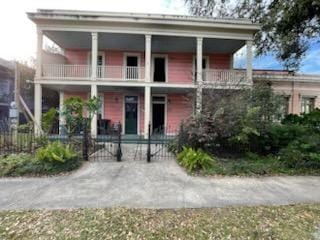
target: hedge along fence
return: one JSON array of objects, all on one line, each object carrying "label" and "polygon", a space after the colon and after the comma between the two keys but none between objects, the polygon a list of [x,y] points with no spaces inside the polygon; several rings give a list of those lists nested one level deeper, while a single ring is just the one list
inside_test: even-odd
[{"label": "hedge along fence", "polygon": [[66,136],[52,135],[52,136],[45,134],[39,135],[35,135],[33,131],[24,132],[6,131],[0,130],[0,156],[3,156],[12,154],[27,153],[33,155],[36,153],[37,149],[48,145],[49,142],[58,141],[69,145],[77,152],[80,157],[83,152],[83,145],[84,139],[83,135],[72,135]]}]

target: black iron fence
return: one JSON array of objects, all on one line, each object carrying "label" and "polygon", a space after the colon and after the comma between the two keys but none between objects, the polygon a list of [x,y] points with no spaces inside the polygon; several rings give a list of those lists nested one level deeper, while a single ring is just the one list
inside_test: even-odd
[{"label": "black iron fence", "polygon": [[122,124],[118,123],[111,126],[106,132],[106,134],[93,137],[87,132],[84,137],[85,158],[84,158],[88,160],[99,161],[111,160],[122,161]]},{"label": "black iron fence", "polygon": [[174,154],[172,150],[177,143],[176,138],[177,134],[176,130],[169,127],[163,127],[156,129],[151,130],[151,125],[149,124],[148,128],[147,149],[147,162],[149,162],[153,160],[168,160],[173,158]]},{"label": "black iron fence", "polygon": [[112,125],[104,135],[91,136],[90,131],[89,124],[84,121],[81,131],[74,134],[67,134],[63,135],[55,134],[49,134],[35,135],[33,130],[27,131],[11,131],[7,127],[0,128],[0,155],[24,153],[35,154],[37,149],[46,145],[50,142],[59,141],[65,144],[72,145],[73,149],[85,160],[102,161],[111,160],[111,161],[134,160],[143,160],[149,162],[157,160],[162,160],[174,158],[173,150],[178,148],[179,142],[177,137],[177,133],[173,129],[167,128],[151,129],[151,126],[149,125],[147,137],[141,136],[129,136],[122,133],[122,127],[120,123]]}]

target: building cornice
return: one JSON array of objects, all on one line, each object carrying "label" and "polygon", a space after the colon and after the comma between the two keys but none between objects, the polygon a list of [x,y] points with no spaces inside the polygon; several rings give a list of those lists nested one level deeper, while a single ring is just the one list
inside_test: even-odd
[{"label": "building cornice", "polygon": [[275,82],[294,82],[313,83],[319,83],[320,85],[320,75],[299,74],[292,75],[278,74],[279,75],[273,74],[254,74],[253,78],[257,81],[259,80],[263,80]]},{"label": "building cornice", "polygon": [[130,23],[149,24],[170,25],[213,28],[233,29],[249,31],[253,33],[257,32],[261,27],[257,24],[253,23],[247,19],[216,18],[206,17],[198,17],[183,15],[150,14],[134,13],[101,12],[66,10],[57,10],[41,9],[36,12],[31,12],[27,13],[30,19],[37,23],[45,20],[66,21],[89,22],[107,22]]}]

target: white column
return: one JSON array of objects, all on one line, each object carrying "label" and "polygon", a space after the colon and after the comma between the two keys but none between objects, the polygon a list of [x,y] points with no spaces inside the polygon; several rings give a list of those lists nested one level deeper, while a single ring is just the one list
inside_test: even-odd
[{"label": "white column", "polygon": [[36,68],[36,79],[40,79],[42,75],[42,57],[43,39],[43,33],[41,29],[39,28],[37,28],[37,51]]},{"label": "white column", "polygon": [[92,80],[96,80],[97,74],[97,65],[98,47],[98,33],[96,32],[92,32],[92,41],[91,58],[91,78]]},{"label": "white column", "polygon": [[42,88],[41,84],[37,83],[35,83],[34,88],[34,114],[35,120],[34,125],[35,133],[36,135],[40,135],[42,133],[41,126],[42,107]]},{"label": "white column", "polygon": [[[96,137],[97,135],[97,114],[95,113],[92,118],[91,125],[91,135],[92,137]],[[96,84],[92,84],[91,87],[91,98],[99,96],[98,95],[97,86]]]},{"label": "white column", "polygon": [[202,70],[202,64],[203,52],[202,54],[203,48],[203,38],[199,37],[197,39],[197,55],[196,60],[197,58],[196,75],[197,88],[196,95],[196,112],[199,113],[201,112],[202,108],[202,94],[203,82],[202,75],[203,77]]},{"label": "white column", "polygon": [[247,42],[246,40],[246,69],[247,79],[250,84],[252,84],[253,79],[252,78],[252,64],[253,58],[252,47],[253,43],[252,40],[248,40]]},{"label": "white column", "polygon": [[60,135],[64,134],[64,130],[63,130],[65,126],[66,122],[65,123],[65,118],[62,114],[63,109],[64,97],[64,91],[59,91],[59,135]]},{"label": "white column", "polygon": [[144,137],[147,138],[148,136],[148,128],[150,121],[151,103],[151,88],[150,86],[146,86],[145,89],[145,94],[144,101],[145,105],[144,118]]},{"label": "white column", "polygon": [[147,82],[151,82],[151,35],[145,35],[145,81]]}]

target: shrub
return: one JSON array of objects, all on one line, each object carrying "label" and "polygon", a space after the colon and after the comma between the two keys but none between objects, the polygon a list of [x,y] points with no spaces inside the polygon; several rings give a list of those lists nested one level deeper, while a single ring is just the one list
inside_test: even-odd
[{"label": "shrub", "polygon": [[18,176],[23,175],[31,171],[36,172],[39,165],[37,160],[36,160],[29,154],[21,153],[23,154],[13,154],[6,156],[0,158],[0,176]]},{"label": "shrub", "polygon": [[317,134],[309,134],[301,137],[293,141],[285,148],[281,149],[280,154],[280,158],[288,167],[293,168],[320,168],[320,136]]},{"label": "shrub", "polygon": [[50,143],[45,147],[39,148],[36,153],[36,157],[39,161],[54,162],[58,162],[63,163],[74,160],[78,157],[75,151],[68,145],[62,144],[61,142],[57,141],[55,142]]},{"label": "shrub", "polygon": [[302,125],[296,124],[283,124],[275,123],[271,125],[270,126],[265,135],[261,136],[259,140],[258,139],[258,144],[262,146],[264,151],[265,152],[270,153],[274,153],[274,154],[278,153],[280,149],[287,147],[292,141],[303,136],[311,134],[310,129]]},{"label": "shrub", "polygon": [[42,130],[46,133],[52,132],[51,131],[53,127],[55,122],[58,121],[58,111],[54,108],[50,108],[46,113],[42,114]]},{"label": "shrub", "polygon": [[320,109],[316,109],[307,114],[298,115],[292,114],[287,115],[282,121],[283,124],[297,124],[302,125],[309,128],[318,133],[320,133]]},{"label": "shrub", "polygon": [[207,170],[211,168],[216,163],[215,159],[208,154],[206,153],[202,150],[201,149],[195,150],[191,148],[184,147],[183,149],[177,156],[179,163],[189,171],[200,170]]},{"label": "shrub", "polygon": [[271,87],[265,83],[254,85],[253,89],[214,91],[206,90],[204,93],[204,103],[202,112],[194,117],[189,118],[184,127],[188,133],[183,133],[184,145],[189,146],[195,149],[201,148],[209,152],[221,153],[229,152],[238,153],[252,150],[259,151],[263,151],[263,145],[258,144],[260,139],[265,136],[267,131],[270,126],[282,113],[281,109],[283,98],[274,94]]},{"label": "shrub", "polygon": [[34,124],[33,122],[27,122],[29,123],[21,124],[17,127],[18,134],[19,133],[31,133],[33,132]]}]

